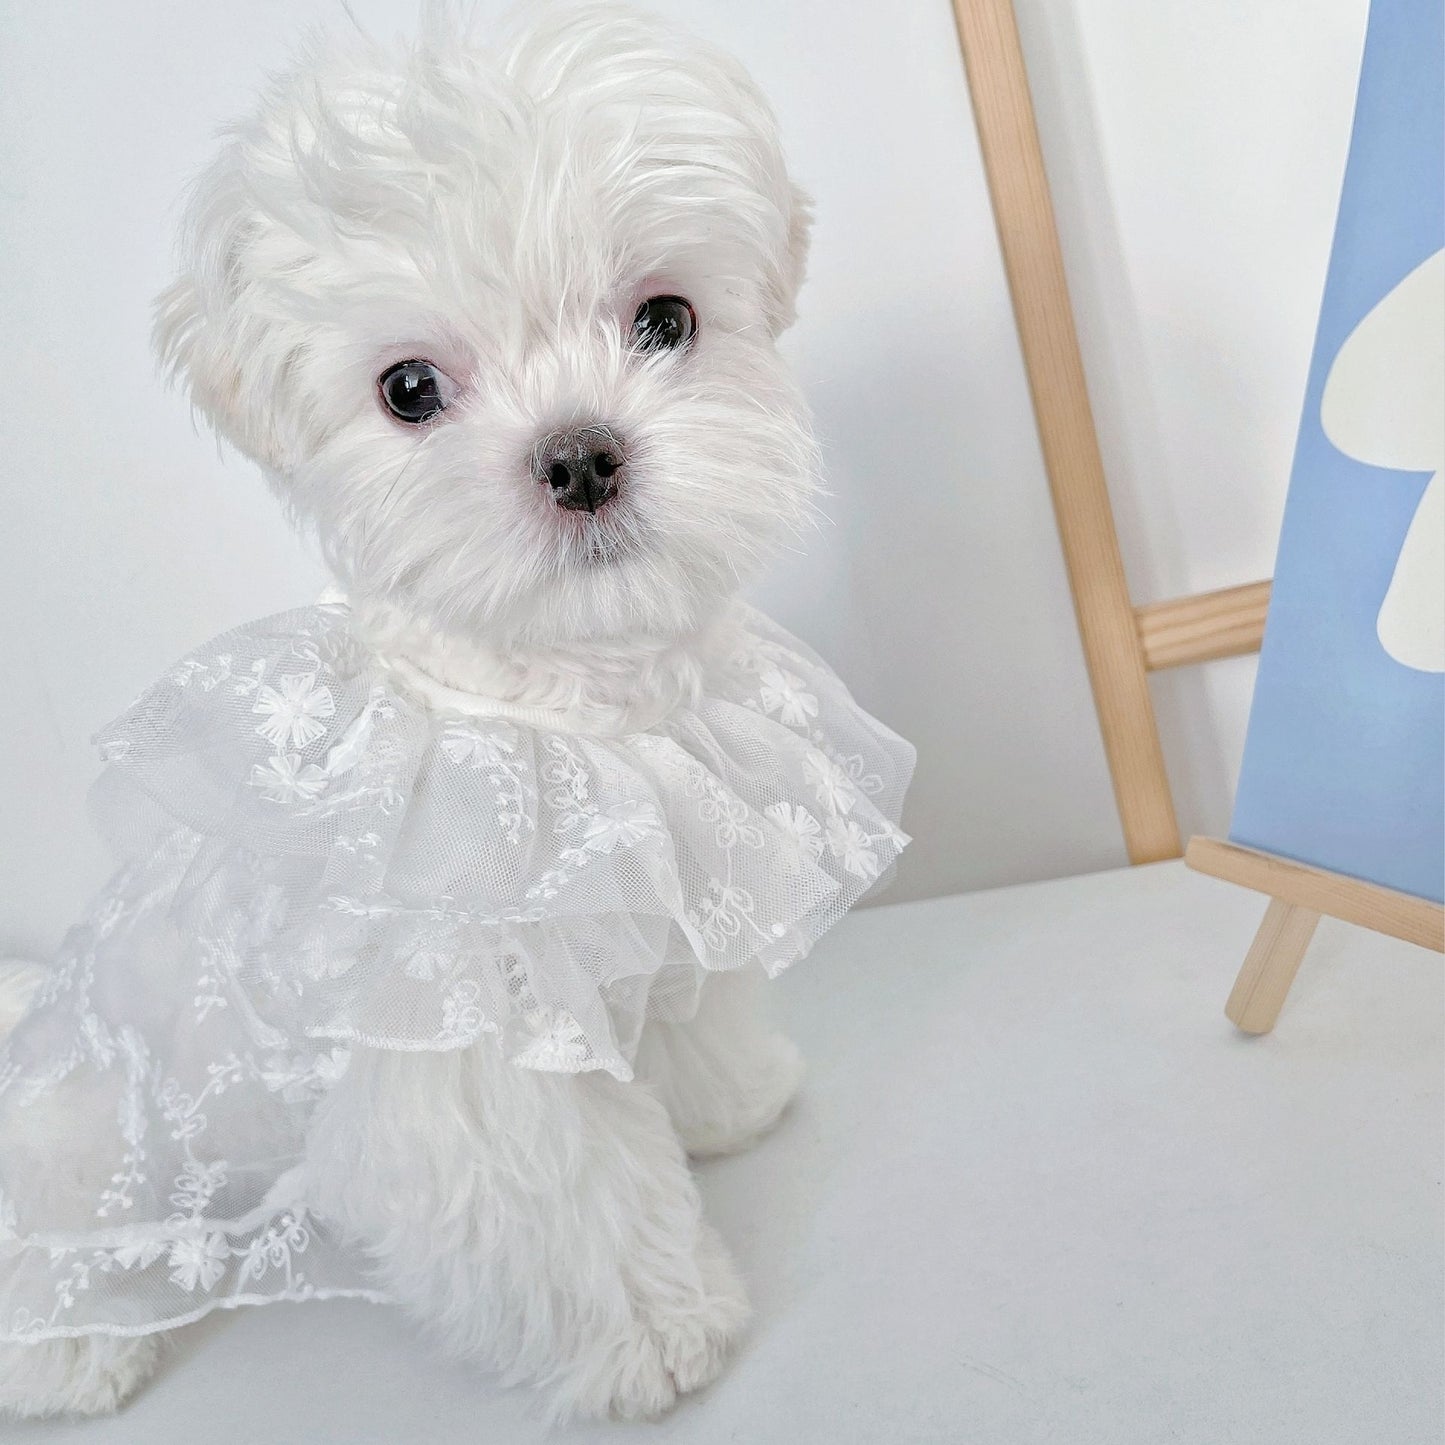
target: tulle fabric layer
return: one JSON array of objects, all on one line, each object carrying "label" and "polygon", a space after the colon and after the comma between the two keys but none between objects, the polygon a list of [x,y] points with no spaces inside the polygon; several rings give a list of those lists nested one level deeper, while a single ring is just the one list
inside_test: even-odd
[{"label": "tulle fabric layer", "polygon": [[755,615],[726,639],[704,699],[644,733],[603,738],[520,726],[503,718],[439,713],[419,703],[351,639],[344,607],[306,609],[230,635],[154,688],[99,739],[112,764],[97,793],[97,813],[121,849],[143,853],[179,829],[197,838],[169,911],[181,932],[216,945],[224,972],[261,1025],[283,1035],[401,1048],[455,1047],[492,1032],[520,1065],[571,1070],[602,1066],[623,1077],[645,1016],[687,1017],[704,974],[757,961],[773,974],[800,956],[890,867],[905,841],[895,821],[912,763],[912,749],[859,710],[833,674]]},{"label": "tulle fabric layer", "polygon": [[[490,1036],[519,1067],[567,1072],[604,1069],[625,1080],[646,1018],[687,1018],[707,973],[756,965],[774,974],[795,960],[888,870],[907,840],[895,823],[914,760],[911,747],[865,714],[820,660],[756,613],[742,612],[719,635],[704,697],[644,732],[604,737],[428,704],[353,636],[345,605],[302,609],[234,630],[186,659],[98,737],[107,765],[93,797],[97,819],[124,862],[87,921],[70,934],[45,989],[0,1055],[0,1273],[0,1335],[17,1337],[159,1328],[220,1305],[371,1291],[309,1212],[296,1176],[311,1110],[346,1070],[351,1047],[451,1050]],[[69,1172],[94,1186],[50,1193],[36,1185],[60,1152],[74,1155]]]}]

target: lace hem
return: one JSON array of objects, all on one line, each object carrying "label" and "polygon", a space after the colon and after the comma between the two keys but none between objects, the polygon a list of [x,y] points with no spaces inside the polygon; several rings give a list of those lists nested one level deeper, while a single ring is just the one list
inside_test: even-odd
[{"label": "lace hem", "polygon": [[[0,1261],[7,1281],[0,1291],[0,1342],[25,1343],[95,1334],[132,1337],[183,1326],[217,1310],[284,1301],[360,1298],[375,1303],[390,1303],[387,1294],[354,1280],[353,1263],[328,1242],[303,1205],[284,1209],[236,1238],[224,1227],[195,1220],[130,1231],[137,1237],[124,1244],[52,1239],[0,1241]],[[314,1257],[330,1283],[309,1278],[303,1256]],[[27,1296],[41,1305],[16,1303]]]}]

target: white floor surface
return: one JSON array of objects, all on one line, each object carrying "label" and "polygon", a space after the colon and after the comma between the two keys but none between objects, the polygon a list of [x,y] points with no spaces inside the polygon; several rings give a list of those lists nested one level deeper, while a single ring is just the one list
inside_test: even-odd
[{"label": "white floor surface", "polygon": [[214,1316],[188,1331],[154,1385],[113,1421],[0,1428],[13,1445],[519,1445],[533,1440],[764,1445],[1042,1445],[1434,1445],[1445,1437],[1445,1290],[1442,1286],[1442,1022],[1445,982],[1440,956],[1324,920],[1275,1034],[1247,1040],[1222,1018],[1222,1002],[1264,906],[1259,897],[1166,865],[866,911],[851,918],[777,986],[813,1069],[804,1094],[775,1134],[751,1154],[703,1168],[709,1214],[735,1248],[757,1304],[756,1328],[723,1380],[658,1425],[543,1430],[525,1393],[499,1391],[473,1369],[443,1361],[392,1311],[357,1303],[286,1305]]}]

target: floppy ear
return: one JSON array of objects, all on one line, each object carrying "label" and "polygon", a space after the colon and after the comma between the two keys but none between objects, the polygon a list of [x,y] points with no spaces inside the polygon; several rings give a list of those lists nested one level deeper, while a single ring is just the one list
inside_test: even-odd
[{"label": "floppy ear", "polygon": [[194,186],[183,231],[178,278],[156,298],[152,339],[165,372],[220,435],[270,470],[283,471],[294,448],[288,445],[287,398],[277,383],[296,358],[279,352],[276,328],[266,321],[255,252],[262,227],[243,186],[238,146],[234,142]]},{"label": "floppy ear", "polygon": [[769,277],[769,317],[773,337],[781,335],[796,319],[796,298],[804,278],[809,247],[812,219],[812,204],[810,198],[795,183],[788,181],[789,212],[786,248],[778,266]]},{"label": "floppy ear", "polygon": [[194,406],[219,433],[246,450],[237,413],[241,383],[239,371],[222,339],[223,326],[218,320],[214,304],[204,297],[201,283],[194,274],[185,273],[159,294],[154,304],[153,341],[162,366],[169,380],[185,392]]}]

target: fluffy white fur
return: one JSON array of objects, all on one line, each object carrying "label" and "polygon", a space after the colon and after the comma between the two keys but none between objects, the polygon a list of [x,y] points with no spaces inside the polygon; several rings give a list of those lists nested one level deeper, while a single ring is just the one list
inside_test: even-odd
[{"label": "fluffy white fur", "polygon": [[[817,465],[801,401],[773,343],[790,320],[806,247],[807,207],[787,177],[769,109],[736,63],[643,17],[607,6],[554,10],[499,53],[481,47],[436,9],[415,45],[314,42],[298,67],[272,83],[257,114],[237,129],[193,198],[185,273],[158,303],[161,352],[220,431],[264,464],[288,507],[314,532],[347,592],[395,608],[415,629],[508,651],[687,636],[806,513]],[[629,457],[625,494],[595,518],[561,513],[531,473],[540,440],[587,423],[607,425]],[[375,403],[375,380],[389,363],[420,356],[437,363],[462,389],[445,422],[420,433],[397,426]],[[639,301],[660,294],[682,294],[697,308],[700,335],[689,350],[638,357],[628,330]]]},{"label": "fluffy white fur", "polygon": [[[817,467],[806,415],[774,344],[790,320],[804,259],[808,209],[787,176],[769,108],[734,61],[628,10],[571,7],[544,11],[519,38],[492,49],[442,9],[431,10],[416,41],[381,42],[355,34],[312,43],[296,67],[274,80],[195,188],[180,278],[159,300],[157,334],[164,360],[217,430],[261,464],[294,517],[316,537],[376,645],[448,683],[531,704],[610,712],[692,693],[699,677],[689,643],[762,559],[807,517]],[[714,1377],[748,1316],[743,1287],[721,1241],[706,1223],[685,1154],[739,1149],[776,1121],[801,1075],[797,1052],[767,1024],[755,979],[711,979],[694,1022],[648,1026],[634,1082],[532,1073],[507,1063],[489,1040],[461,1053],[360,1051],[318,1115],[306,1163],[310,1198],[372,1258],[380,1281],[453,1350],[548,1390],[555,1412],[650,1417]],[[155,1337],[0,1346],[0,1406],[23,1415],[113,1409],[153,1368]],[[547,436],[589,423],[608,426],[627,457],[619,497],[595,514],[563,511],[536,470],[537,450]],[[421,428],[400,426],[380,405],[376,380],[393,362],[430,359],[456,383],[456,403]],[[661,293],[688,297],[700,327],[687,349],[643,355],[628,339],[638,302]],[[33,977],[0,984],[0,1010],[13,1022]],[[50,1188],[71,1188],[57,1162]]]}]

